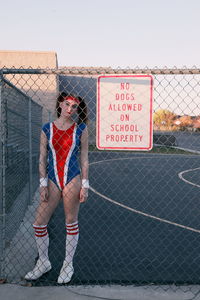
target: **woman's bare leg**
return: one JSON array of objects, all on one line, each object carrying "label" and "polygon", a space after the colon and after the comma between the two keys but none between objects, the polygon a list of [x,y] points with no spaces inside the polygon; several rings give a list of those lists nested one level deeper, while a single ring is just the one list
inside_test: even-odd
[{"label": "woman's bare leg", "polygon": [[81,183],[80,176],[77,176],[69,183],[65,187],[63,191],[63,198],[65,214],[66,222],[66,246],[65,259],[61,270],[58,279],[58,283],[69,283],[74,272],[72,261],[73,263],[73,258],[78,242],[79,234],[78,219],[78,215],[80,203],[80,193]]},{"label": "woman's bare leg", "polygon": [[66,223],[73,223],[77,221],[78,220],[78,216],[80,203],[80,194],[81,184],[80,175],[78,175],[69,182],[64,188],[63,193],[63,197],[64,209],[65,213]]},{"label": "woman's bare leg", "polygon": [[49,221],[59,202],[61,198],[61,192],[55,184],[50,180],[49,179],[48,188],[48,197],[47,201],[40,201],[40,203],[37,209],[34,225],[41,225],[48,224]]},{"label": "woman's bare leg", "polygon": [[37,210],[36,215],[35,221],[33,226],[35,231],[35,236],[39,257],[37,263],[33,270],[25,275],[25,279],[30,280],[35,280],[51,269],[51,264],[48,256],[49,238],[47,229],[47,225],[51,216],[58,204],[61,197],[61,192],[53,182],[49,180],[48,191],[48,198],[44,201],[40,201],[40,203]]}]

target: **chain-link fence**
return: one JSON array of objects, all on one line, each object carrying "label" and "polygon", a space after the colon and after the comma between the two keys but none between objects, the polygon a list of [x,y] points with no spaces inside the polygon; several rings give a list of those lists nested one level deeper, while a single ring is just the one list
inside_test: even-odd
[{"label": "chain-link fence", "polygon": [[[1,194],[0,233],[1,277],[7,278],[8,282],[19,282],[34,266],[38,253],[34,237],[33,226],[35,213],[40,201],[39,176],[39,157],[40,135],[43,124],[52,124],[56,117],[56,98],[63,93],[84,99],[88,108],[89,154],[89,170],[90,188],[88,201],[81,205],[79,215],[80,236],[78,245],[74,258],[74,274],[70,284],[105,284],[109,283],[130,284],[158,283],[163,284],[199,284],[200,263],[199,250],[199,208],[200,148],[200,71],[196,69],[144,69],[104,69],[66,68],[61,70],[14,70],[2,69],[0,85],[0,109],[1,132],[0,157],[1,173],[0,190]],[[118,74],[152,74],[154,78],[153,97],[153,147],[151,151],[136,151],[98,150],[96,146],[97,86],[97,76]],[[48,224],[49,244],[48,248],[52,269],[36,280],[34,284],[56,284],[65,255],[65,243],[66,235],[63,202],[59,202]],[[46,233],[45,229],[40,227],[39,232]]]},{"label": "chain-link fence", "polygon": [[3,268],[5,256],[5,251],[16,234],[19,227],[23,219],[25,213],[38,186],[38,168],[37,168],[39,149],[39,138],[42,119],[42,106],[36,103],[29,97],[16,87],[9,81],[2,77],[1,84],[1,147],[2,151],[1,158],[2,174],[1,197],[1,217],[2,221],[1,232],[1,257],[2,261],[1,266],[1,272],[3,272]]}]

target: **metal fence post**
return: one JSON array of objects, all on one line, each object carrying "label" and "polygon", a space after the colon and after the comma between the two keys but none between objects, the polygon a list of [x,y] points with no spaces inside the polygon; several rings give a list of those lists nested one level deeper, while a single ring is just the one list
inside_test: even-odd
[{"label": "metal fence post", "polygon": [[29,143],[29,199],[28,204],[31,204],[32,200],[33,192],[32,183],[33,185],[33,175],[32,156],[32,101],[30,97],[29,96],[28,110],[29,108],[28,119],[28,125],[29,131],[28,129]]},{"label": "metal fence post", "polygon": [[1,108],[1,102],[2,92],[1,94],[2,88],[2,76],[0,73],[0,276],[2,279],[3,275],[2,267],[3,261],[2,262],[3,252],[3,194],[3,181],[2,183],[3,177],[3,170],[2,165],[3,167],[2,160],[2,129]]},{"label": "metal fence post", "polygon": [[5,229],[6,224],[5,195],[5,169],[6,167],[5,162],[6,164],[5,157],[5,108],[2,90],[3,90],[3,76],[4,75],[0,74],[0,277],[4,279],[4,268],[5,248]]},{"label": "metal fence post", "polygon": [[48,112],[48,116],[49,120],[47,121],[51,122],[52,120],[52,114],[49,110]]}]

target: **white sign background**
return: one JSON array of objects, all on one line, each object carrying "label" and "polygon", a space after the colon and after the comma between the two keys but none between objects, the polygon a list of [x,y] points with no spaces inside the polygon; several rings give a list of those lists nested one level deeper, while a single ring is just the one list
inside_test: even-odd
[{"label": "white sign background", "polygon": [[97,138],[96,140],[97,148],[101,150],[107,149],[114,150],[151,150],[153,137],[152,115],[153,95],[153,77],[150,75],[109,75],[107,76],[99,76],[97,83]]}]

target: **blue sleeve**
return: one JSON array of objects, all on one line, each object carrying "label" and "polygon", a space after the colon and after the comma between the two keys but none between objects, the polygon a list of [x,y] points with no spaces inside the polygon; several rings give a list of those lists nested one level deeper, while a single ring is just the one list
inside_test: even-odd
[{"label": "blue sleeve", "polygon": [[82,124],[79,124],[80,136],[84,130],[87,126],[85,123],[80,123]]},{"label": "blue sleeve", "polygon": [[49,140],[50,134],[50,123],[47,123],[42,126],[42,130],[46,135]]}]

